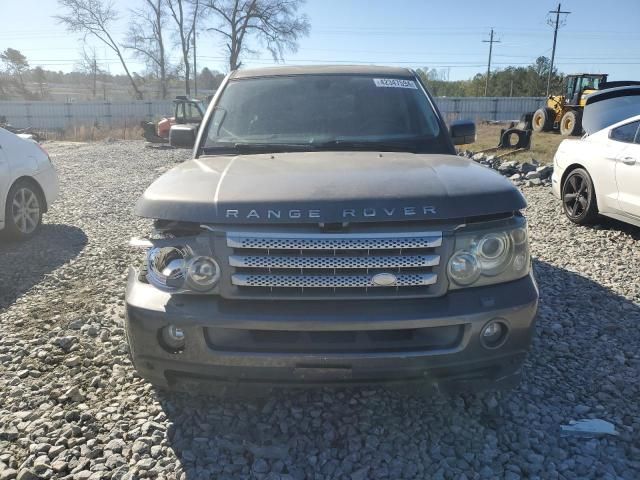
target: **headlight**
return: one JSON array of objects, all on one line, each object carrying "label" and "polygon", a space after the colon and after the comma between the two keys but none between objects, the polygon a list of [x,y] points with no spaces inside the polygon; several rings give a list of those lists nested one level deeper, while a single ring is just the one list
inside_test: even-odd
[{"label": "headlight", "polygon": [[508,222],[494,223],[492,228],[486,228],[479,230],[460,231],[456,234],[455,251],[449,261],[447,271],[450,281],[450,289],[499,283],[510,281],[526,276],[530,270],[530,260],[526,222],[522,216]]},{"label": "headlight", "polygon": [[207,291],[212,289],[217,283],[220,277],[220,269],[218,263],[212,258],[203,256],[199,256],[190,260],[187,266],[187,278],[189,286],[198,291]]},{"label": "headlight", "polygon": [[169,291],[175,290],[181,288],[184,284],[186,273],[186,260],[190,255],[189,249],[185,247],[172,247],[151,248],[148,252],[148,271],[147,278],[151,284],[162,290]]},{"label": "headlight", "polygon": [[221,275],[220,266],[213,256],[206,239],[189,238],[189,239],[174,238],[152,241],[153,246],[147,250],[147,269],[146,278],[150,284],[161,290],[173,293],[206,293],[212,291],[217,285]]},{"label": "headlight", "polygon": [[477,258],[472,253],[464,251],[459,251],[454,254],[450,260],[448,266],[448,272],[451,279],[459,285],[469,285],[477,280],[481,272]]}]

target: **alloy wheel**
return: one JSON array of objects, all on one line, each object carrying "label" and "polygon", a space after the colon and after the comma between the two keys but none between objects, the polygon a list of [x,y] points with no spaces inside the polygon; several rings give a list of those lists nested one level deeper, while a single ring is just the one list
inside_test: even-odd
[{"label": "alloy wheel", "polygon": [[17,190],[13,198],[11,207],[13,221],[16,227],[22,234],[27,235],[31,234],[38,227],[40,216],[40,202],[36,193],[26,187],[22,187]]},{"label": "alloy wheel", "polygon": [[589,198],[589,185],[587,179],[580,175],[572,175],[567,180],[564,187],[563,198],[564,207],[567,214],[574,218],[580,217],[588,208]]}]

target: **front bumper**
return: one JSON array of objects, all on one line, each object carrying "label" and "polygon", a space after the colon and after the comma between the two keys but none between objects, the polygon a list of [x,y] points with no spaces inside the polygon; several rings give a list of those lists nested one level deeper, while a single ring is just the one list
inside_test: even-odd
[{"label": "front bumper", "polygon": [[551,178],[552,182],[552,192],[556,198],[561,199],[561,190],[562,186],[561,184],[562,172],[557,165],[554,165],[554,171]]},{"label": "front bumper", "polygon": [[35,175],[34,178],[41,187],[45,197],[47,210],[57,199],[59,195],[59,183],[58,176],[55,170],[52,166],[48,165]]},{"label": "front bumper", "polygon": [[[304,386],[334,384],[405,383],[414,381],[447,390],[472,390],[513,385],[519,379],[520,369],[531,342],[538,302],[538,290],[532,275],[506,284],[453,291],[439,298],[405,300],[345,301],[230,301],[211,296],[170,295],[138,280],[139,271],[131,268],[126,297],[126,326],[133,362],[142,376],[160,387],[191,390],[209,385],[221,388],[241,383],[259,388],[276,385]],[[509,328],[509,334],[501,346],[494,349],[485,348],[480,341],[480,332],[488,321],[500,318]],[[160,339],[160,329],[172,323],[185,331],[185,347],[180,353],[172,353],[164,348]],[[286,339],[278,344],[238,343],[247,332],[258,333],[258,337],[283,334]],[[418,332],[428,340],[422,348],[402,342],[403,332]],[[372,334],[379,342],[363,343],[357,340],[362,333]],[[327,348],[324,352],[309,339],[319,334]],[[331,345],[331,341],[344,342],[343,336],[353,340],[352,344]],[[234,338],[231,346],[215,339]]]}]

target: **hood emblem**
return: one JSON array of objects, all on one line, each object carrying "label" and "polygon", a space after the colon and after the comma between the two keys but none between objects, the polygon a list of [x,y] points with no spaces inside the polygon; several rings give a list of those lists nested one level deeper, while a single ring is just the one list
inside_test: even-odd
[{"label": "hood emblem", "polygon": [[371,278],[371,283],[375,286],[392,286],[396,285],[398,280],[397,276],[391,273],[378,273]]}]

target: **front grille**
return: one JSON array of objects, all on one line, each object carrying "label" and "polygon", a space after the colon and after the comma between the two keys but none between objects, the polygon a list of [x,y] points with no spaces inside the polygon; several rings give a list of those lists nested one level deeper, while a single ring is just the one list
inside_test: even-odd
[{"label": "front grille", "polygon": [[328,233],[293,233],[227,232],[226,243],[230,253],[228,263],[232,269],[230,278],[233,291],[239,295],[246,295],[258,298],[272,297],[289,298],[309,298],[345,296],[350,297],[409,297],[432,296],[437,293],[443,238],[442,232],[430,232]]}]

